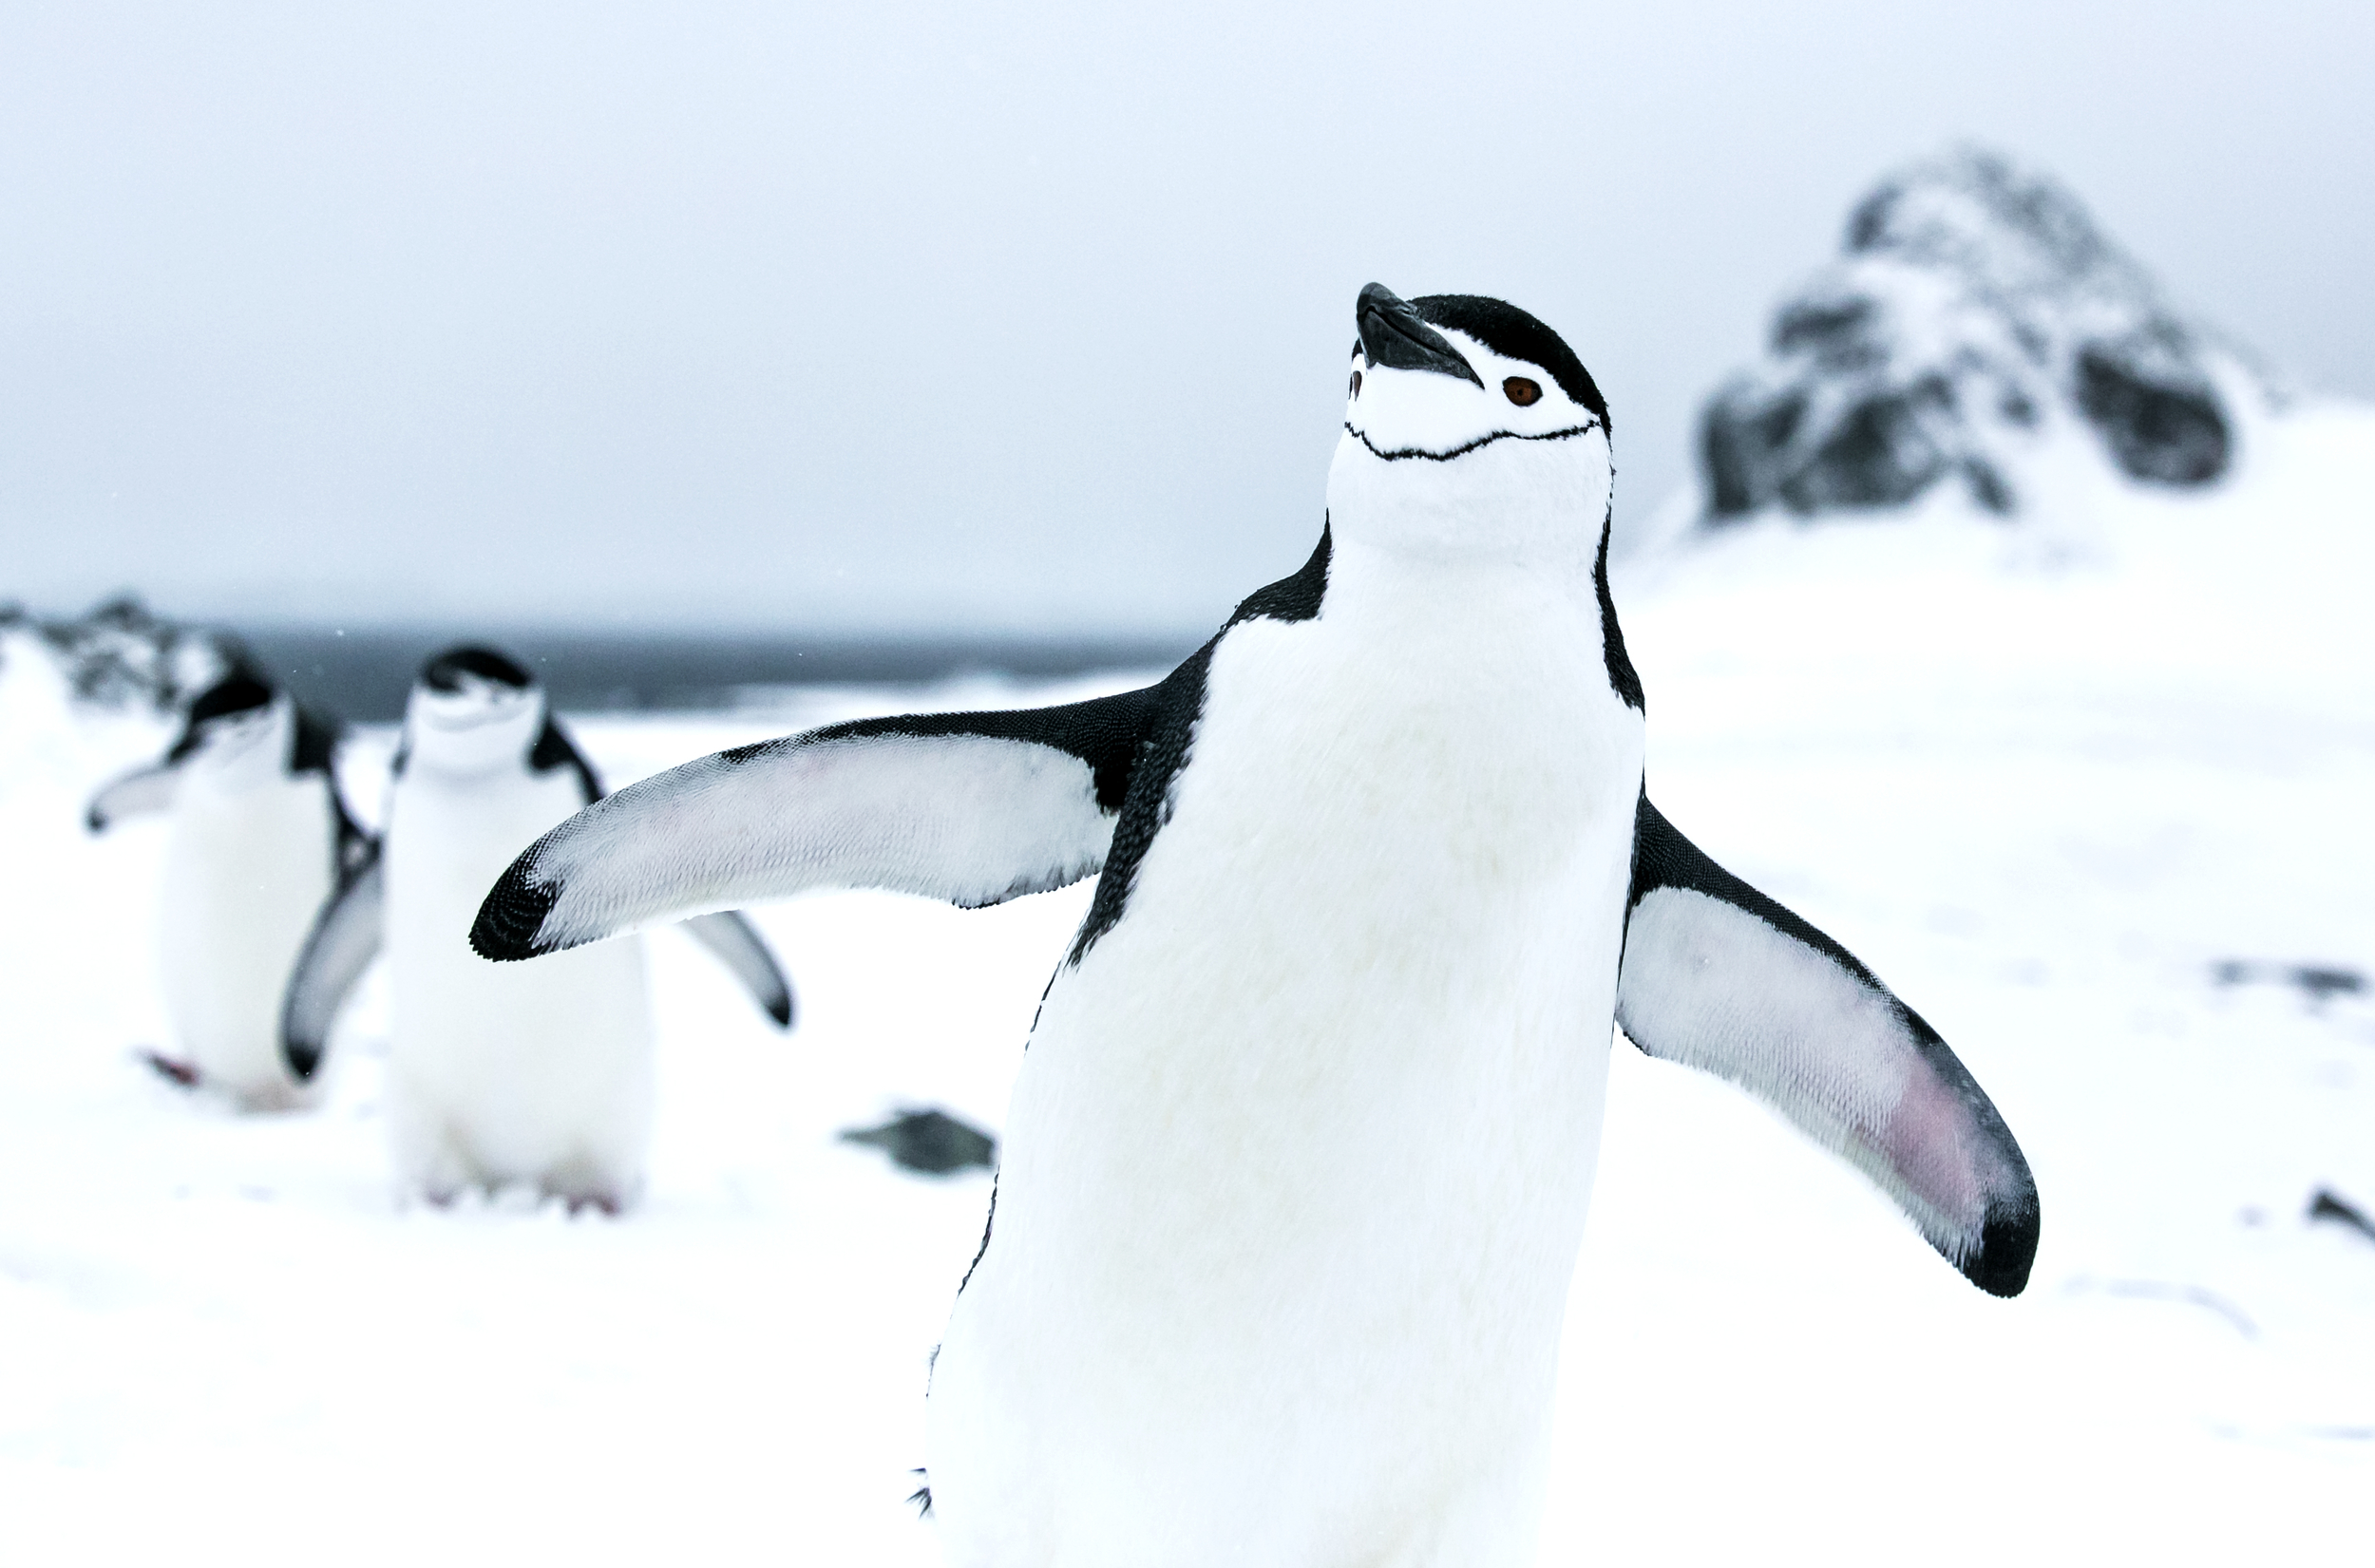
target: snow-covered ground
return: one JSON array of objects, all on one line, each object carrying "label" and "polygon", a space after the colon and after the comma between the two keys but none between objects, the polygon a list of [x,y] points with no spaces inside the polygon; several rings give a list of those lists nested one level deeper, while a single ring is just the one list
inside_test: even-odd
[{"label": "snow-covered ground", "polygon": [[[1917,518],[1812,528],[1771,520],[1634,563],[1619,600],[1649,696],[1651,792],[1703,848],[1845,941],[1940,1028],[1996,1100],[2029,1154],[2044,1199],[2044,1242],[2028,1294],[2002,1303],[1969,1289],[1858,1179],[1730,1088],[1618,1048],[1602,1172],[1569,1317],[1545,1562],[2368,1561],[2375,1545],[2375,1240],[2305,1216],[2321,1187],[2375,1209],[2375,996],[2214,981],[2223,959],[2375,968],[2375,414],[2312,407],[2254,431],[2239,472],[2211,493],[2154,496],[2115,484],[2015,528],[1940,501]],[[11,1561],[932,1563],[932,1533],[903,1502],[920,1462],[924,1362],[980,1229],[989,1181],[908,1178],[832,1135],[903,1103],[936,1103],[995,1128],[1038,992],[1087,900],[1083,887],[972,914],[883,895],[823,895],[758,912],[800,988],[800,1029],[778,1038],[705,954],[671,933],[650,944],[662,1032],[660,1123],[646,1202],[618,1221],[509,1204],[401,1210],[387,1192],[376,1102],[385,998],[367,993],[341,1031],[327,1105],[311,1115],[240,1118],[158,1082],[133,1054],[162,1040],[148,927],[163,828],[152,821],[86,841],[76,818],[86,786],[159,740],[142,721],[74,722],[22,657],[0,681],[0,1556]],[[1036,702],[1070,692],[983,684],[932,690],[809,692],[737,714],[580,722],[577,733],[615,784],[718,746],[872,708]],[[349,768],[362,796],[390,738],[373,734]]]}]

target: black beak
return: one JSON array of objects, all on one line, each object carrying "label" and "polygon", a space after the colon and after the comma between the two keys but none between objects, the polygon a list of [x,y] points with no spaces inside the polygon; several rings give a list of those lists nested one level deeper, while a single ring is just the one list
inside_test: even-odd
[{"label": "black beak", "polygon": [[1361,349],[1371,366],[1431,371],[1464,379],[1481,387],[1483,384],[1474,370],[1443,337],[1423,321],[1414,308],[1380,284],[1371,283],[1361,291],[1357,303],[1357,323]]}]

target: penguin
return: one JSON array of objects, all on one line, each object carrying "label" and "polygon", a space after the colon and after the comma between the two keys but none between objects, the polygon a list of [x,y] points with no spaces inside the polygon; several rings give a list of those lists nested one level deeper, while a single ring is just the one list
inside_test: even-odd
[{"label": "penguin", "polygon": [[560,953],[684,915],[820,887],[883,887],[980,906],[1097,876],[1088,911],[1047,987],[1013,1091],[983,1242],[958,1292],[926,1391],[927,1505],[956,1565],[1519,1564],[1531,1559],[1564,1313],[1594,1175],[1612,1037],[1737,1082],[1871,1178],[1954,1268],[1997,1296],[2024,1289],[2039,1237],[2039,1198],[2023,1153],[1990,1101],[1936,1031],[1835,940],[1716,864],[1651,804],[1644,780],[1645,701],[1607,587],[1612,474],[1608,406],[1574,351],[1530,313],[1480,295],[1401,298],[1378,284],[1360,291],[1349,387],[1318,544],[1302,570],[1245,597],[1217,634],[1154,687],[1032,711],[917,715],[844,724],[719,753],[620,790],[530,845],[491,889],[471,932],[479,953],[503,961]]},{"label": "penguin", "polygon": [[[539,970],[497,970],[471,954],[466,937],[485,884],[535,836],[604,794],[597,774],[549,710],[543,690],[517,662],[488,648],[464,645],[429,659],[409,694],[381,853],[319,916],[289,984],[279,1035],[289,1072],[301,1083],[314,1077],[341,1001],[384,945],[390,965],[392,1033],[384,1095],[399,1189],[445,1205],[467,1190],[530,1183],[542,1195],[617,1214],[637,1196],[652,1125],[654,1027],[640,943],[593,950]],[[693,919],[688,928],[743,981],[780,1030],[790,1027],[794,1000],[779,965],[746,916],[722,912]]]},{"label": "penguin", "polygon": [[163,1001],[181,1056],[147,1053],[148,1064],[178,1084],[216,1090],[245,1109],[292,1109],[307,1101],[306,1086],[285,1069],[277,1038],[282,992],[319,909],[370,859],[371,840],[349,812],[334,777],[339,727],[295,704],[250,668],[235,668],[193,701],[181,732],[159,764],[125,774],[102,789],[86,807],[86,825],[95,835],[134,815],[171,813],[157,931]]}]

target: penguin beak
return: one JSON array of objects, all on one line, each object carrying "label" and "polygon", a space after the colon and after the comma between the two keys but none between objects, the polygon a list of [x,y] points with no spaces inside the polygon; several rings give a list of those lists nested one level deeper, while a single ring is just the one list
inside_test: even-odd
[{"label": "penguin beak", "polygon": [[1362,352],[1371,366],[1436,372],[1483,386],[1476,372],[1443,337],[1423,321],[1414,308],[1380,284],[1371,283],[1361,290],[1357,304],[1357,325]]}]

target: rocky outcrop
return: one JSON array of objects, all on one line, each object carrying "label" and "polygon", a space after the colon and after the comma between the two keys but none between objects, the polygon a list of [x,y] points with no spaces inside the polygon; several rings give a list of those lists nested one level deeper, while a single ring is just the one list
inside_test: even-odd
[{"label": "rocky outcrop", "polygon": [[0,647],[40,648],[61,671],[73,701],[109,708],[145,708],[161,714],[174,712],[225,673],[243,657],[236,643],[219,633],[177,624],[157,615],[133,596],[110,599],[81,617],[58,620],[38,619],[17,605],[0,605]]},{"label": "rocky outcrop", "polygon": [[2169,308],[2144,271],[2103,236],[2075,198],[2054,182],[1993,154],[1966,149],[1891,176],[1852,210],[1840,259],[1781,304],[1764,359],[1720,390],[1704,411],[1700,441],[1710,526],[1777,505],[1798,514],[1904,504],[1944,482],[1960,482],[1983,508],[2010,514],[2022,503],[2008,459],[2062,417],[2090,426],[2117,469],[2141,483],[2188,487],[2215,482],[2232,462],[2235,425],[2210,368],[2214,350],[2203,333]]}]

